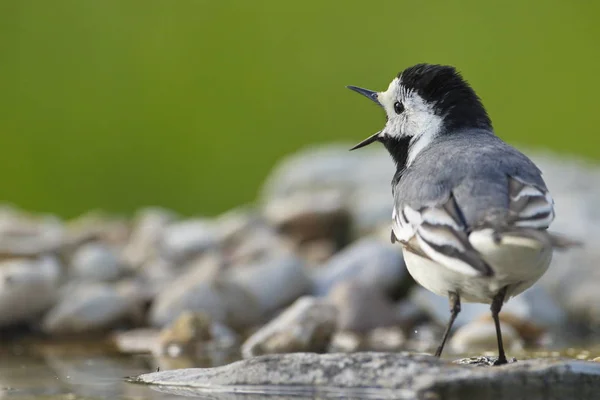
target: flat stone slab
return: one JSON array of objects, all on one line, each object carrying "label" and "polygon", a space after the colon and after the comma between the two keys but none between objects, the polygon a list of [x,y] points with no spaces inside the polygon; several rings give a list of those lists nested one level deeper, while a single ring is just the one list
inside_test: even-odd
[{"label": "flat stone slab", "polygon": [[205,396],[209,393],[213,399],[258,399],[267,397],[271,399],[349,396],[354,398],[446,400],[471,398],[481,400],[576,399],[580,400],[600,398],[600,363],[567,359],[537,359],[520,361],[497,367],[483,366],[487,363],[477,362],[473,365],[445,362],[429,355],[400,353],[385,353],[366,352],[346,354],[330,354],[298,353],[261,356],[214,368],[200,368],[173,370],[145,374],[128,380],[132,382],[153,385],[154,389],[171,394]]}]

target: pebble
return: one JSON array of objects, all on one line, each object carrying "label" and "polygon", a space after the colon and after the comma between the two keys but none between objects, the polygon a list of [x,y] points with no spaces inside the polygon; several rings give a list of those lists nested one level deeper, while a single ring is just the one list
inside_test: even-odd
[{"label": "pebble", "polygon": [[337,326],[338,330],[347,331],[352,331],[364,333],[378,327],[383,327],[397,324],[395,308],[392,302],[387,299],[380,288],[355,280],[349,280],[340,282],[333,287],[328,296],[332,304],[336,306],[338,314],[337,321]]},{"label": "pebble", "polygon": [[[470,323],[459,328],[451,337],[449,343],[449,347],[454,354],[463,354],[478,353],[482,351],[497,351],[497,340],[496,336],[495,325],[492,320],[478,320]],[[505,351],[510,352],[518,352],[523,350],[524,346],[524,342],[519,333],[513,326],[505,322],[501,322],[502,335]]]},{"label": "pebble", "polygon": [[272,227],[266,226],[258,226],[246,236],[239,238],[236,243],[232,244],[224,251],[226,262],[230,265],[241,265],[259,262],[284,254],[292,252],[294,248],[292,244],[276,232]]},{"label": "pebble", "polygon": [[322,352],[326,351],[336,327],[336,308],[325,300],[308,297],[300,298],[278,316],[260,329],[247,339],[242,346],[242,354],[244,358],[248,358],[263,354],[298,352]]},{"label": "pebble", "polygon": [[13,259],[0,262],[0,328],[34,319],[51,306],[58,296],[59,282],[61,274],[61,266],[55,257],[48,256],[37,259]]},{"label": "pebble", "polygon": [[332,336],[328,350],[328,353],[336,353],[343,352],[350,353],[359,351],[363,340],[363,338],[361,334],[351,331],[343,331],[337,330]]},{"label": "pebble", "polygon": [[120,292],[115,285],[104,283],[82,283],[72,285],[64,289],[60,299],[43,318],[42,329],[45,333],[57,335],[66,334],[74,334],[107,330],[119,323],[134,318],[140,306],[135,303],[135,298]]},{"label": "pebble", "polygon": [[313,271],[314,294],[318,296],[325,296],[339,282],[351,279],[377,287],[386,292],[392,291],[398,287],[409,277],[403,259],[400,246],[394,246],[389,243],[384,243],[379,240],[371,238],[364,238],[350,245],[332,257],[321,267]]},{"label": "pebble", "polygon": [[167,258],[172,260],[177,263],[182,263],[202,253],[215,247],[218,243],[218,234],[215,226],[211,221],[204,219],[191,219],[183,221],[175,222],[165,228],[160,243],[161,253]]},{"label": "pebble", "polygon": [[336,246],[331,240],[324,239],[306,242],[299,246],[297,250],[298,253],[307,264],[308,266],[315,267],[319,267],[336,253]]},{"label": "pebble", "polygon": [[64,226],[61,220],[52,216],[34,217],[11,208],[5,208],[0,218],[0,260],[7,258],[34,257],[45,255],[56,255],[64,249],[69,244],[66,239],[66,235]]},{"label": "pebble", "polygon": [[130,354],[151,353],[156,349],[161,330],[153,328],[139,328],[131,330],[118,332],[112,335],[112,340],[117,348],[121,353]]},{"label": "pebble", "polygon": [[174,221],[176,217],[174,213],[165,209],[153,207],[140,210],[136,215],[133,222],[133,227],[129,239],[122,253],[124,261],[135,268],[139,268],[145,263],[157,255],[157,249],[166,227]]},{"label": "pebble", "polygon": [[225,326],[214,322],[209,315],[201,312],[197,313],[186,311],[181,314],[173,323],[162,329],[157,341],[157,346],[153,348],[153,354],[160,356],[179,357],[183,355],[197,356],[202,352],[206,352],[209,348],[233,346],[237,339],[235,333]]},{"label": "pebble", "polygon": [[279,309],[288,305],[301,296],[310,293],[311,281],[308,277],[304,262],[298,257],[292,254],[283,254],[260,262],[237,266],[228,270],[227,279],[244,289],[251,297],[257,301],[261,315],[267,315]]},{"label": "pebble", "polygon": [[99,242],[92,242],[80,246],[74,253],[71,259],[70,266],[70,273],[74,278],[87,281],[108,282],[116,280],[126,273],[126,267],[120,260],[117,251],[110,246]]},{"label": "pebble", "polygon": [[150,260],[145,263],[142,268],[138,269],[138,273],[137,276],[144,280],[149,289],[153,292],[155,297],[163,290],[174,280],[181,274],[180,269],[175,266],[173,262],[162,257],[157,257]]},{"label": "pebble", "polygon": [[243,329],[260,321],[261,315],[260,303],[253,293],[237,282],[221,277],[217,260],[209,260],[205,264],[201,264],[185,272],[170,283],[157,295],[150,310],[149,317],[150,322],[153,326],[162,327],[171,323],[185,311],[204,312],[216,321],[221,322],[235,329]]},{"label": "pebble", "polygon": [[346,352],[348,353],[360,351],[399,351],[404,349],[406,342],[406,337],[403,331],[400,327],[383,327],[376,328],[365,334],[360,334],[353,331],[336,331],[333,336],[329,347],[328,352],[332,353],[341,352]]},{"label": "pebble", "polygon": [[573,321],[582,323],[593,330],[600,328],[600,294],[598,288],[600,284],[600,279],[587,278],[589,279],[580,282],[563,302],[564,307],[569,314]]},{"label": "pebble", "polygon": [[295,243],[304,243],[308,241],[327,239],[335,243],[338,247],[342,247],[349,241],[350,219],[345,202],[345,196],[338,190],[323,190],[316,192],[298,192],[284,198],[279,198],[272,200],[265,205],[263,212],[268,222],[285,235],[291,238]]},{"label": "pebble", "polygon": [[403,330],[397,326],[391,326],[389,327],[379,327],[372,330],[367,334],[366,339],[362,347],[362,351],[379,351],[383,352],[396,351],[402,350],[406,342],[406,337]]},{"label": "pebble", "polygon": [[349,209],[352,216],[352,233],[353,237],[361,237],[376,232],[380,227],[385,227],[387,234],[384,240],[389,241],[390,237],[393,203],[393,198],[391,194],[390,180],[385,183],[385,190],[378,190],[372,191],[368,188],[356,191],[349,199]]},{"label": "pebble", "polygon": [[238,207],[228,211],[218,216],[215,221],[215,225],[218,236],[218,240],[226,245],[226,246],[244,239],[250,232],[254,232],[258,228],[266,226],[262,218],[257,211],[250,207],[245,206],[243,207]]},{"label": "pebble", "polygon": [[114,216],[97,210],[87,212],[73,220],[69,221],[66,227],[67,229],[66,233],[68,242],[72,245],[82,244],[90,241],[101,242],[112,246],[119,247],[123,246],[127,242],[130,232],[130,227],[128,221],[121,217]]},{"label": "pebble", "polygon": [[264,203],[277,198],[284,198],[299,192],[310,192],[322,189],[337,189],[343,191],[351,191],[356,183],[355,173],[360,167],[358,162],[361,158],[361,154],[349,152],[347,146],[336,144],[326,146],[308,147],[283,159],[274,167],[263,186],[261,196]]}]

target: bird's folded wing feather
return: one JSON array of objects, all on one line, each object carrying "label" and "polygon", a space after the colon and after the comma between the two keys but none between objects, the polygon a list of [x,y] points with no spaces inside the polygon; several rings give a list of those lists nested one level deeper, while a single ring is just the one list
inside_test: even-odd
[{"label": "bird's folded wing feather", "polygon": [[[470,221],[464,216],[450,187],[445,193],[439,190],[439,184],[434,192],[437,199],[425,198],[426,205],[415,207],[402,202],[402,196],[396,196],[396,202],[393,214],[393,237],[403,243],[408,250],[422,255],[448,268],[467,275],[478,275],[489,276],[493,275],[493,270],[485,261],[469,240],[469,234],[475,230],[492,228],[499,241],[506,234],[518,232],[524,235],[530,235],[525,231],[534,231],[546,236],[545,230],[554,217],[553,201],[546,189],[522,181],[508,176],[506,180],[507,187],[497,192],[497,196],[507,196],[504,208],[490,210],[490,213],[480,213],[475,220]],[[472,202],[485,201],[485,198],[479,199],[475,195],[468,200]]]}]

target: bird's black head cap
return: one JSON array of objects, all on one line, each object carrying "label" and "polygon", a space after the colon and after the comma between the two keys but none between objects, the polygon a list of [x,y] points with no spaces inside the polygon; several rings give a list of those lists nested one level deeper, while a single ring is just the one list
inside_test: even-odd
[{"label": "bird's black head cap", "polygon": [[466,128],[492,129],[491,121],[480,99],[471,87],[454,67],[441,65],[427,64],[417,64],[406,69],[398,75],[401,84],[406,90],[414,91],[428,103],[432,105],[435,113],[443,117],[445,130],[450,131]]}]

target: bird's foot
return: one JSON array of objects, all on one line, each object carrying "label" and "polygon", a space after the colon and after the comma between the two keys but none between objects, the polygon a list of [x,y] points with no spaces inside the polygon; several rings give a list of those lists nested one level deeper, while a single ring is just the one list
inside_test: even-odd
[{"label": "bird's foot", "polygon": [[498,357],[478,356],[480,357],[474,357],[456,360],[454,363],[466,365],[483,366],[498,366],[503,365],[508,363],[512,363],[517,361],[514,357],[509,360],[505,358],[503,360]]},{"label": "bird's foot", "polygon": [[490,365],[497,366],[504,365],[508,363],[506,357],[499,357]]}]

